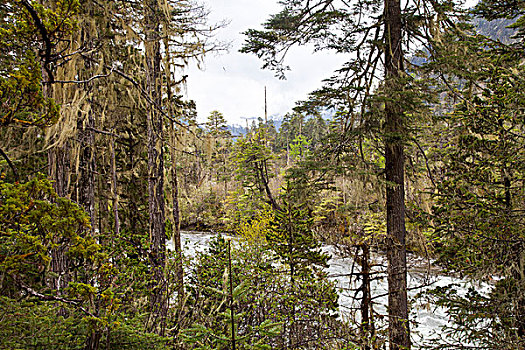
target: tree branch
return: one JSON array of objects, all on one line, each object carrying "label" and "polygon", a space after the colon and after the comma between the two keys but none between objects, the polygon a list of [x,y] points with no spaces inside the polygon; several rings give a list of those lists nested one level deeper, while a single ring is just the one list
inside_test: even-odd
[{"label": "tree branch", "polygon": [[4,151],[0,148],[0,154],[7,162],[9,166],[13,172],[15,179],[16,182],[19,182],[19,175],[16,167],[12,162]]},{"label": "tree branch", "polygon": [[92,316],[90,317],[99,318],[93,314],[80,305],[81,301],[77,300],[72,300],[63,298],[59,296],[47,295],[38,292],[26,285],[19,281],[17,281],[20,287],[26,291],[30,295],[44,301],[58,301],[66,304],[75,306],[76,307],[87,315]]},{"label": "tree branch", "polygon": [[31,4],[26,0],[22,0],[21,4],[26,8],[34,22],[34,23],[41,35],[45,47],[41,52],[41,56],[44,62],[43,66],[48,76],[49,81],[45,83],[52,83],[54,80],[53,74],[49,66],[51,59],[51,53],[53,46],[46,28],[39,16],[37,12]]}]

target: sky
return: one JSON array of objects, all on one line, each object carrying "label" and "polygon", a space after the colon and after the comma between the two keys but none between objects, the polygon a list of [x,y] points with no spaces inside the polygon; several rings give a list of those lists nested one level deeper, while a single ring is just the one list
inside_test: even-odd
[{"label": "sky", "polygon": [[[200,70],[194,62],[188,67],[187,98],[196,101],[198,121],[205,121],[212,111],[216,110],[222,113],[230,124],[246,125],[246,118],[264,117],[264,87],[267,86],[268,117],[281,116],[291,111],[297,101],[305,99],[309,93],[322,86],[322,80],[330,77],[345,61],[345,55],[325,51],[314,53],[311,47],[294,48],[289,52],[286,64],[291,67],[286,80],[278,80],[271,71],[261,69],[263,62],[253,54],[242,54],[238,52],[246,38],[241,33],[249,29],[262,29],[262,25],[271,15],[279,12],[280,6],[276,0],[203,0],[210,11],[209,23],[216,23],[226,20],[230,22],[228,26],[217,31],[216,38],[221,41],[230,42],[231,46],[228,53],[206,55]],[[477,0],[466,0],[466,6],[473,6]]]},{"label": "sky", "polygon": [[249,29],[261,29],[263,24],[271,15],[279,12],[280,7],[276,0],[208,0],[206,5],[210,11],[209,23],[217,23],[225,19],[230,22],[228,26],[217,31],[216,38],[221,41],[231,42],[229,52],[218,55],[211,53],[206,56],[200,70],[194,62],[188,69],[187,98],[196,102],[199,121],[205,121],[212,111],[219,110],[230,124],[246,125],[246,118],[264,117],[264,86],[267,90],[268,116],[284,115],[295,106],[295,102],[306,98],[309,92],[321,87],[323,79],[330,77],[334,70],[340,67],[344,61],[344,57],[325,52],[313,53],[312,48],[295,48],[289,52],[287,63],[291,68],[285,80],[278,80],[272,71],[260,69],[264,62],[252,54],[243,54],[238,52],[246,38],[241,33]]}]

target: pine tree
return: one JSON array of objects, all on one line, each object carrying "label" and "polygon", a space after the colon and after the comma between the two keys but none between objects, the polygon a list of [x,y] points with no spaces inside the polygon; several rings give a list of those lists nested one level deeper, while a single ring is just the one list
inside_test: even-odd
[{"label": "pine tree", "polygon": [[[453,30],[447,32],[442,45],[435,45],[437,59],[430,66],[436,70],[441,69],[448,85],[455,88],[451,94],[457,102],[447,113],[440,116],[440,121],[446,125],[447,143],[438,147],[434,152],[439,155],[442,163],[438,168],[440,176],[434,199],[433,215],[435,247],[439,257],[438,262],[449,269],[482,280],[491,280],[495,275],[501,278],[488,294],[472,289],[465,295],[460,295],[453,286],[434,290],[438,302],[447,307],[455,323],[451,327],[453,338],[437,343],[436,348],[454,347],[468,339],[481,347],[497,349],[513,349],[522,347],[525,341],[524,299],[523,258],[524,231],[522,194],[523,190],[523,139],[524,127],[522,115],[523,89],[523,72],[518,63],[523,59],[521,38],[510,44],[481,36],[469,24],[462,24],[463,31]],[[490,19],[516,15],[521,12],[512,6],[504,10],[498,2],[482,1],[475,11]],[[465,54],[473,59],[451,62],[450,57]],[[522,29],[519,18],[515,25],[518,34]]]},{"label": "pine tree", "polygon": [[[423,99],[420,84],[408,74],[405,65],[405,53],[411,40],[426,42],[433,40],[430,32],[436,11],[442,19],[454,8],[436,2],[408,3],[402,12],[400,1],[392,0],[335,4],[330,1],[282,1],[282,12],[272,16],[264,25],[264,30],[250,30],[246,32],[248,38],[242,51],[256,54],[265,61],[264,68],[274,69],[279,77],[283,77],[288,68],[284,63],[285,56],[291,46],[313,44],[316,50],[332,50],[341,54],[355,53],[355,59],[351,59],[328,80],[324,87],[312,93],[309,100],[301,104],[300,111],[319,112],[320,108],[335,108],[341,117],[344,140],[353,135],[364,135],[372,131],[380,132],[386,164],[384,170],[386,183],[387,254],[389,277],[389,336],[391,349],[409,349],[410,345],[406,283],[406,254],[404,149],[410,134],[410,116],[417,114]],[[338,153],[344,144],[331,147]],[[381,85],[377,88],[377,76],[381,76]],[[379,73],[380,62],[384,70]]]},{"label": "pine tree", "polygon": [[272,208],[276,209],[280,208],[270,187],[270,178],[272,175],[272,162],[273,156],[270,149],[266,146],[265,130],[260,130],[253,134],[249,134],[244,138],[236,142],[235,147],[235,151],[233,154],[233,159],[236,165],[236,178],[241,181],[244,189],[248,192],[247,194],[255,201],[265,200]]},{"label": "pine tree", "polygon": [[289,276],[292,281],[299,277],[313,272],[312,268],[317,267],[325,267],[329,257],[321,252],[320,248],[320,244],[315,237],[312,230],[313,218],[309,214],[304,204],[292,204],[286,199],[284,199],[282,209],[276,211],[274,219],[271,224],[271,229],[267,234],[266,240],[268,241],[270,249],[274,251],[281,261],[285,263],[289,268]]}]

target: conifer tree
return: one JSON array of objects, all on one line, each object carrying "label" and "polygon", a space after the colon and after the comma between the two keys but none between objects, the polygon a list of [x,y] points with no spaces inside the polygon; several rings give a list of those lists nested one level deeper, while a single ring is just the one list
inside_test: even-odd
[{"label": "conifer tree", "polygon": [[[184,106],[175,93],[186,77],[174,75],[191,59],[198,59],[208,51],[219,47],[210,43],[210,34],[217,27],[206,25],[206,9],[189,1],[175,2],[163,1],[97,2],[72,0],[68,1],[8,1],[0,5],[2,35],[0,61],[1,110],[2,122],[0,154],[9,163],[14,179],[21,174],[30,177],[46,163],[58,195],[68,197],[87,209],[91,222],[91,232],[111,255],[113,266],[122,272],[117,279],[99,281],[101,288],[116,290],[135,271],[151,266],[149,276],[158,281],[157,285],[166,292],[150,293],[151,298],[161,297],[160,302],[151,301],[161,311],[151,313],[153,319],[158,315],[162,322],[150,322],[150,329],[162,333],[167,305],[167,289],[164,273],[166,231],[163,205],[167,186],[162,182],[166,166],[162,154],[167,141],[162,132],[166,124],[184,127],[177,119],[182,117]],[[35,142],[27,147],[32,153],[40,146],[49,150],[48,160],[35,156],[39,161],[19,172],[9,154],[22,158],[29,155],[18,151],[20,144]],[[59,252],[50,260],[56,276],[62,276],[54,286],[64,291],[67,286],[68,258]],[[138,304],[142,303],[145,292],[140,278],[131,282]],[[139,136],[147,133],[149,124],[151,133],[150,146],[154,167],[147,167],[148,144]],[[147,181],[153,182],[153,209],[147,210]],[[149,222],[155,225],[149,245],[147,240]],[[30,130],[33,138],[25,140],[20,130]],[[86,347],[98,347],[99,333]],[[133,312],[134,305],[126,305],[123,312]],[[149,213],[159,220],[148,220]],[[18,95],[20,103],[13,104]],[[152,176],[147,175],[148,169],[152,171]],[[129,289],[124,293],[129,298]]]},{"label": "conifer tree", "polygon": [[266,145],[265,130],[259,130],[253,134],[248,134],[245,138],[238,140],[235,146],[236,149],[233,155],[233,159],[237,166],[236,173],[236,178],[241,181],[243,188],[247,190],[249,196],[256,200],[264,200],[275,209],[280,208],[270,187],[270,179],[272,175],[272,162],[273,156],[270,149]]},{"label": "conifer tree", "polygon": [[293,204],[284,198],[282,208],[276,211],[274,219],[271,224],[271,230],[268,231],[266,238],[271,248],[289,268],[290,280],[294,281],[298,276],[307,275],[313,272],[312,268],[317,267],[325,267],[327,264],[328,256],[320,251],[320,244],[315,237],[312,230],[313,219],[309,214],[305,204]]},{"label": "conifer tree", "polygon": [[[523,10],[508,3],[481,1],[473,12],[489,20],[508,17],[517,20],[512,26],[517,36],[507,42],[480,35],[471,23],[461,23],[443,34],[443,43],[436,43],[433,54],[436,59],[428,65],[434,73],[441,70],[442,81],[450,88],[451,109],[438,118],[446,127],[446,143],[438,143],[434,151],[441,161],[436,166],[439,179],[434,197],[435,203],[433,210],[434,246],[439,256],[438,263],[453,271],[481,280],[490,281],[495,276],[500,277],[487,294],[471,288],[466,295],[460,295],[454,285],[434,290],[438,303],[447,307],[454,322],[446,331],[452,337],[435,342],[435,349],[460,348],[465,341],[473,342],[476,346],[494,349],[520,349],[525,343],[525,301],[522,296],[525,285],[523,275],[524,228],[522,195],[523,189],[523,137],[524,133],[523,112],[523,70],[519,63],[523,60],[522,22]],[[453,60],[449,58],[465,54],[470,60]]]},{"label": "conifer tree", "polygon": [[[431,39],[430,26],[437,11],[444,16],[452,8],[433,1],[408,3],[402,11],[400,1],[394,0],[376,1],[360,1],[351,4],[320,0],[316,1],[282,1],[282,12],[272,16],[264,25],[264,30],[250,30],[246,32],[248,38],[242,51],[255,54],[264,60],[264,68],[274,69],[281,78],[289,68],[283,62],[290,46],[313,44],[316,50],[332,50],[338,53],[355,55],[327,81],[324,87],[312,93],[310,100],[302,104],[301,110],[317,111],[321,108],[336,108],[343,118],[345,134],[354,134],[366,124],[378,125],[383,141],[383,150],[386,161],[384,172],[386,179],[387,255],[389,278],[389,336],[391,349],[409,349],[410,345],[406,283],[406,247],[404,171],[404,148],[409,136],[409,115],[413,115],[421,100],[418,83],[405,72],[405,54],[411,37],[414,41],[425,42]],[[376,79],[379,75],[383,81],[378,88]],[[377,71],[382,62],[383,72]]]}]

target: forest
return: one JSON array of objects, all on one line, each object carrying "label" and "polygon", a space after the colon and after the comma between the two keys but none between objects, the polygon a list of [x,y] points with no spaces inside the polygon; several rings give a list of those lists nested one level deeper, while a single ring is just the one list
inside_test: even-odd
[{"label": "forest", "polygon": [[[0,5],[0,349],[390,349],[525,349],[525,3],[521,0],[483,0],[469,7],[455,0],[279,0],[280,11],[245,33],[241,52],[258,58],[263,68],[275,72],[276,79],[287,77],[287,55],[294,47],[307,46],[321,54],[345,56],[346,62],[278,121],[261,114],[235,134],[220,110],[198,117],[195,101],[182,92],[188,80],[187,66],[228,48],[214,37],[227,22],[211,23],[207,4],[194,0],[1,0]],[[439,327],[417,331],[423,320],[420,314],[442,315]],[[334,274],[334,261],[345,261]]]}]

